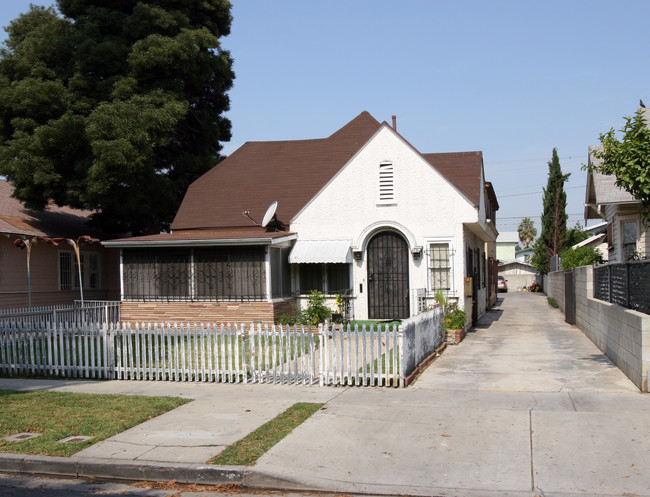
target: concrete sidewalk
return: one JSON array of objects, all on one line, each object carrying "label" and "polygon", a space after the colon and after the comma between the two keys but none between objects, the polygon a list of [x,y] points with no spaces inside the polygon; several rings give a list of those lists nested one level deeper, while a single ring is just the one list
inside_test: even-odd
[{"label": "concrete sidewalk", "polygon": [[[642,394],[577,328],[564,324],[562,313],[549,307],[543,294],[506,294],[498,307],[488,313],[460,345],[450,347],[408,389],[342,388],[120,381],[104,382],[20,380],[0,380],[1,389],[53,389],[64,391],[184,396],[195,401],[83,451],[70,458],[29,457],[0,453],[0,471],[28,471],[59,474],[222,483],[231,482],[251,486],[399,495],[519,496],[550,495],[650,495],[650,396]],[[323,408],[250,467],[209,467],[205,461],[296,402],[326,402]]]}]

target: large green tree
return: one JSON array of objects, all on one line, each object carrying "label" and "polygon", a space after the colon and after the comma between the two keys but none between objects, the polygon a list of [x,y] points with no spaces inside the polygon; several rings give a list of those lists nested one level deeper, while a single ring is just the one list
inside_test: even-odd
[{"label": "large green tree", "polygon": [[606,133],[600,135],[602,150],[595,149],[593,153],[595,157],[600,158],[600,162],[590,164],[589,169],[607,175],[615,175],[617,186],[626,190],[641,202],[644,209],[646,222],[650,224],[650,133],[649,124],[646,118],[646,109],[642,108],[637,111],[633,117],[628,116],[624,117],[625,123],[621,131],[623,135],[620,142],[613,128]]},{"label": "large green tree", "polygon": [[562,174],[560,163],[555,147],[552,154],[552,160],[548,162],[549,169],[547,186],[543,191],[543,210],[541,218],[542,231],[534,246],[534,253],[530,261],[541,274],[547,274],[550,269],[550,258],[562,252],[565,246],[566,234],[566,224],[568,217],[566,213],[566,194],[564,190],[564,184],[571,174]]},{"label": "large green tree", "polygon": [[171,220],[189,184],[220,160],[221,142],[230,140],[230,122],[223,115],[230,108],[227,92],[233,84],[232,58],[220,45],[220,37],[230,34],[231,4],[226,0],[57,0],[58,9],[34,6],[8,25],[8,38],[0,52],[0,172],[14,184],[16,197],[34,209],[44,209],[49,202],[97,211],[95,221],[109,233],[130,231],[135,234],[157,232]]}]

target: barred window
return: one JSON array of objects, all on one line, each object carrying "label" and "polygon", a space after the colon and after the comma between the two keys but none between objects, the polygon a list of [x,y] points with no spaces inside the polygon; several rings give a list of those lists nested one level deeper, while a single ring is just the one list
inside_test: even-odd
[{"label": "barred window", "polygon": [[[59,290],[74,290],[79,289],[79,267],[77,261],[75,251],[59,251]],[[84,289],[97,289],[101,288],[101,258],[99,253],[80,252],[81,266],[81,275]]]},{"label": "barred window", "polygon": [[299,292],[304,295],[309,293],[314,290],[322,291],[328,294],[344,293],[345,291],[350,289],[350,264],[342,263],[330,263],[326,264],[316,263],[304,263],[299,265],[299,281],[300,285]]},{"label": "barred window", "polygon": [[75,286],[76,263],[74,253],[72,252],[63,252],[59,252],[59,290],[72,290]]},{"label": "barred window", "polygon": [[433,243],[429,245],[429,263],[430,285],[430,291],[435,292],[441,290],[448,293],[452,288],[451,271],[451,257],[450,248],[447,243]]},{"label": "barred window", "polygon": [[327,264],[327,286],[329,294],[342,294],[351,287],[350,282],[350,264],[336,263]]},{"label": "barred window", "polygon": [[205,247],[207,248],[157,249],[123,249],[123,260],[124,297],[128,299],[147,300],[229,300],[262,300],[266,298],[265,258],[265,247]]},{"label": "barred window", "polygon": [[322,291],[324,290],[323,281],[323,264],[308,264],[300,264],[299,267],[300,294],[307,294],[314,290]]}]

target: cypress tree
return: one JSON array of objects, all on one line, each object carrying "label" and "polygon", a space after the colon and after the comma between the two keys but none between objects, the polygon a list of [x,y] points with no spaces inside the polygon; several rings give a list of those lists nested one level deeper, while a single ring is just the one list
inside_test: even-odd
[{"label": "cypress tree", "polygon": [[571,174],[563,174],[561,168],[556,148],[554,148],[551,161],[547,162],[549,169],[547,186],[543,191],[543,210],[541,220],[542,229],[541,234],[534,246],[534,253],[531,262],[541,274],[547,274],[550,269],[550,260],[553,256],[558,255],[563,251],[566,237],[566,225],[568,217],[566,213],[566,194],[564,190],[564,184]]}]

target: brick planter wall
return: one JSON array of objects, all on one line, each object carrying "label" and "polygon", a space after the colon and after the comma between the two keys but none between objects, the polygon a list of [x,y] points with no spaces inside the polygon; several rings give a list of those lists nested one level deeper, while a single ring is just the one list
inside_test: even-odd
[{"label": "brick planter wall", "polygon": [[143,322],[214,323],[243,323],[247,324],[256,323],[275,323],[282,314],[291,314],[295,308],[295,300],[276,302],[122,302],[120,306],[121,321],[130,323]]},{"label": "brick planter wall", "polygon": [[457,344],[461,342],[465,336],[465,329],[459,330],[445,330],[445,337],[446,337],[445,341],[449,344]]}]

